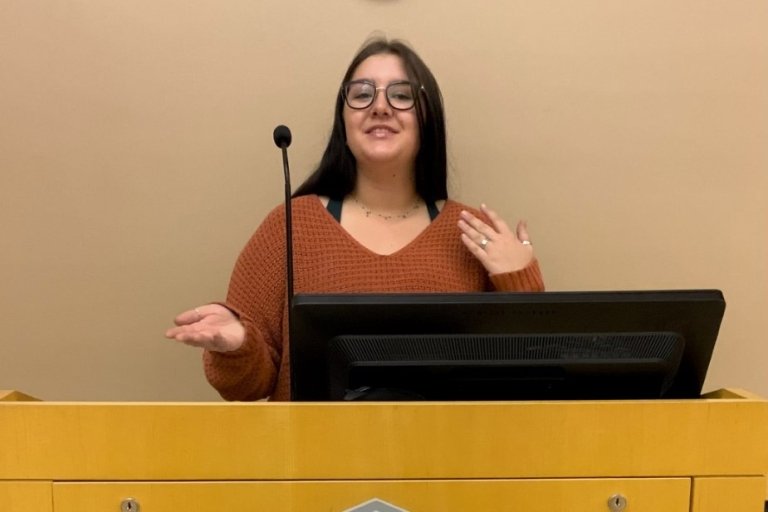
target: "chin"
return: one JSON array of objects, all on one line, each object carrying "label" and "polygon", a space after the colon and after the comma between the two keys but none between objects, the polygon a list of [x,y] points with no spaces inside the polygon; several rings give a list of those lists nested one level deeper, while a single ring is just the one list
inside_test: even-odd
[{"label": "chin", "polygon": [[394,163],[399,161],[406,162],[411,162],[415,161],[416,153],[409,148],[395,147],[390,146],[388,147],[372,147],[366,148],[359,152],[359,159],[356,154],[357,160],[378,164]]},{"label": "chin", "polygon": [[382,152],[380,153],[366,153],[361,160],[368,163],[376,165],[382,165],[395,164],[399,162],[408,162],[409,160],[403,157],[402,153],[386,153]]}]

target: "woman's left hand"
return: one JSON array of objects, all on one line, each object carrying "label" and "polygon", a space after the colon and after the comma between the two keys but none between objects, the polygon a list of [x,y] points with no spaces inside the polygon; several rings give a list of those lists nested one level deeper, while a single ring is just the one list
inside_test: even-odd
[{"label": "woman's left hand", "polygon": [[481,209],[491,222],[491,226],[467,211],[462,211],[458,225],[462,232],[461,237],[462,241],[469,250],[483,265],[490,274],[506,273],[520,270],[528,266],[533,259],[533,248],[531,244],[525,221],[519,221],[514,232],[493,210],[482,204]]}]

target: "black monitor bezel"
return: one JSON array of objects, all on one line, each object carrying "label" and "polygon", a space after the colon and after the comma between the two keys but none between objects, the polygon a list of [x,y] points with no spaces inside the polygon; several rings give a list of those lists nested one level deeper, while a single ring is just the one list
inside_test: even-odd
[{"label": "black monitor bezel", "polygon": [[[328,377],[326,350],[330,337],[343,334],[505,334],[520,334],[606,332],[677,332],[685,338],[685,348],[677,376],[665,398],[694,398],[700,395],[712,356],[725,308],[725,303],[721,290],[591,291],[525,293],[514,292],[411,294],[296,294],[292,302],[290,351],[291,365],[291,399],[295,401],[329,401],[327,389]],[[405,329],[402,322],[410,322],[418,326]]]}]

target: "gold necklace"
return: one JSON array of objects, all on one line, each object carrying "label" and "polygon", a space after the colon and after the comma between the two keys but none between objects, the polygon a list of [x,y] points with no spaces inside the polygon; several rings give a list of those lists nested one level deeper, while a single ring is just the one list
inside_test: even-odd
[{"label": "gold necklace", "polygon": [[399,213],[385,214],[373,211],[355,197],[351,198],[365,213],[366,217],[370,217],[371,215],[375,215],[385,220],[390,220],[395,218],[406,219],[414,212],[420,208],[421,204],[420,198],[417,198],[411,207]]}]

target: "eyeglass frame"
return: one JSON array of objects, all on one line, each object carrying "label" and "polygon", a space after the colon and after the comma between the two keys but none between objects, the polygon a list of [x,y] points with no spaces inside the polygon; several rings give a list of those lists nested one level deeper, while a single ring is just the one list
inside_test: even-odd
[{"label": "eyeglass frame", "polygon": [[[418,91],[424,91],[424,86],[415,87],[412,81],[406,80],[393,81],[386,85],[377,87],[374,81],[364,79],[353,80],[343,83],[341,87],[341,94],[346,105],[353,110],[364,110],[371,107],[375,102],[378,94],[380,90],[384,90],[387,103],[392,109],[400,111],[407,111],[416,107]],[[356,83],[368,84],[374,87],[374,93],[369,104],[363,107],[355,107],[350,105],[347,93],[347,88],[352,84],[358,84]],[[408,84],[413,94],[413,105],[407,108],[400,108],[393,106],[387,93],[390,87],[394,85],[403,85]]]}]

